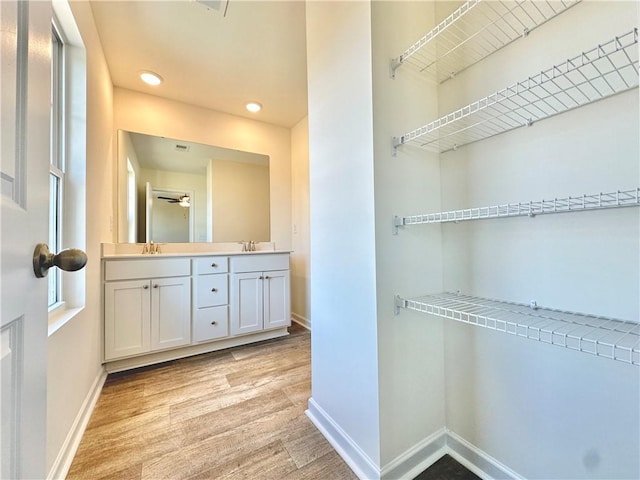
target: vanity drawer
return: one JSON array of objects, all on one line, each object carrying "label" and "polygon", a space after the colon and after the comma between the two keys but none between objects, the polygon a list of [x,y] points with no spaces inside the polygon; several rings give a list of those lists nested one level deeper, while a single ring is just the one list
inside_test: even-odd
[{"label": "vanity drawer", "polygon": [[231,257],[231,271],[235,273],[248,272],[257,272],[273,270],[289,270],[289,254],[245,254]]},{"label": "vanity drawer", "polygon": [[193,343],[202,342],[220,338],[227,337],[229,332],[228,323],[228,306],[223,306],[213,307],[194,310],[193,319]]},{"label": "vanity drawer", "polygon": [[215,257],[210,257],[193,258],[193,262],[194,270],[194,274],[199,275],[221,273],[228,273],[228,257]]},{"label": "vanity drawer", "polygon": [[190,276],[190,258],[159,258],[142,259],[110,260],[105,261],[105,281],[151,278],[173,277],[180,276]]},{"label": "vanity drawer", "polygon": [[225,274],[220,274],[218,275],[203,275],[197,276],[194,280],[196,284],[195,289],[196,294],[195,303],[195,308],[202,308],[228,304],[228,276]]}]

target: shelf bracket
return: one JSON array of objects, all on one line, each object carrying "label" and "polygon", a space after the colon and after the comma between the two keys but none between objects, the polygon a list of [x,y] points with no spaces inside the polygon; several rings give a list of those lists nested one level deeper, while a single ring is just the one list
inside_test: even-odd
[{"label": "shelf bracket", "polygon": [[390,61],[390,77],[395,80],[395,73],[397,69],[402,63],[401,58],[402,60],[402,56],[394,58]]},{"label": "shelf bracket", "polygon": [[393,219],[392,226],[392,234],[394,235],[398,235],[398,227],[402,227],[405,225],[404,222],[404,218],[399,216],[394,215],[392,221]]},{"label": "shelf bracket", "polygon": [[393,158],[397,156],[397,147],[403,144],[403,137],[394,137],[396,136],[392,137],[392,150],[391,154]]},{"label": "shelf bracket", "polygon": [[399,315],[401,307],[402,308],[406,308],[407,305],[407,301],[399,296],[400,295],[395,295],[394,299],[395,315]]}]

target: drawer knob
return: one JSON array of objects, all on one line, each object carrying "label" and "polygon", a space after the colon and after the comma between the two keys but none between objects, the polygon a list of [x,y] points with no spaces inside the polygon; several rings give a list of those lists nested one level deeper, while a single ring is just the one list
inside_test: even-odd
[{"label": "drawer knob", "polygon": [[218,266],[215,262],[211,264],[211,267],[216,268]]},{"label": "drawer knob", "polygon": [[216,291],[217,293],[218,289],[214,287],[214,288],[211,289],[211,291],[215,293]]},{"label": "drawer knob", "polygon": [[213,326],[217,325],[217,322],[215,321],[213,321],[212,320],[211,325],[215,325]]}]

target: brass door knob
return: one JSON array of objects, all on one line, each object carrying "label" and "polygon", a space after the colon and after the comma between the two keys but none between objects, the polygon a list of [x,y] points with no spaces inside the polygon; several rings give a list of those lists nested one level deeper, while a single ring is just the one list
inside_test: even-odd
[{"label": "brass door knob", "polygon": [[36,278],[42,278],[46,276],[50,267],[56,266],[62,270],[67,271],[76,271],[81,269],[87,264],[87,257],[86,253],[78,249],[66,249],[56,254],[51,253],[47,244],[41,243],[35,247],[33,258],[33,267]]}]

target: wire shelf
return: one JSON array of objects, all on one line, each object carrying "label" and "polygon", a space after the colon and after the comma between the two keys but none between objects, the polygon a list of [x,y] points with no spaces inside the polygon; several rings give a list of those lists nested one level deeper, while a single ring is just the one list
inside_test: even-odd
[{"label": "wire shelf", "polygon": [[425,147],[437,148],[441,153],[524,126],[529,126],[538,121],[634,88],[638,88],[638,29],[635,29],[581,54],[567,60],[521,82],[514,84],[399,137],[393,137],[394,150],[401,145],[410,143]]},{"label": "wire shelf", "polygon": [[429,314],[534,340],[640,366],[640,323],[560,310],[538,308],[535,302],[525,305],[446,292],[414,298],[395,297],[396,313],[402,308]]},{"label": "wire shelf", "polygon": [[394,216],[393,225],[393,233],[397,234],[398,227],[413,225],[436,223],[445,223],[508,217],[527,216],[532,217],[538,215],[627,207],[640,206],[640,187],[629,190],[619,190],[614,192],[556,198],[548,200],[533,201],[472,208],[409,216]]},{"label": "wire shelf", "polygon": [[468,0],[430,31],[412,45],[402,54],[391,61],[391,74],[395,77],[395,71],[404,64],[425,74],[441,83],[525,35],[582,0],[543,1],[537,0],[513,1],[494,1]]}]

